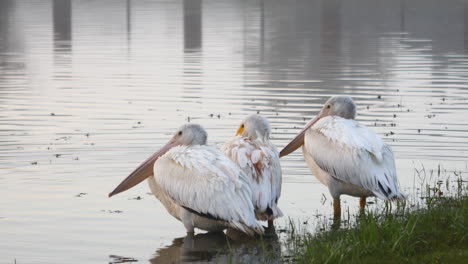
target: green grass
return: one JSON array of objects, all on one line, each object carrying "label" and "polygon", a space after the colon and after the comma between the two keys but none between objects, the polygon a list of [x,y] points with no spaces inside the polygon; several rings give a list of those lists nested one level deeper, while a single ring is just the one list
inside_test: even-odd
[{"label": "green grass", "polygon": [[[468,197],[459,191],[455,197],[430,196],[425,198],[426,204],[418,209],[410,208],[405,205],[397,205],[396,210],[367,213],[358,217],[353,227],[344,229],[330,230],[313,234],[306,232],[299,234],[293,226],[288,234],[289,252],[290,258],[284,260],[297,263],[377,263],[381,264],[388,263],[468,263]],[[464,186],[459,186],[459,190],[464,190]]]}]

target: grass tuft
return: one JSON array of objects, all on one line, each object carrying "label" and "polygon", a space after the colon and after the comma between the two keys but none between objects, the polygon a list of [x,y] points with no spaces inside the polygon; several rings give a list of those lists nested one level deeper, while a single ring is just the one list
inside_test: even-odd
[{"label": "grass tuft", "polygon": [[[296,225],[289,234],[288,240],[294,257],[288,261],[296,263],[377,263],[381,264],[388,263],[467,263],[468,257],[468,197],[464,191],[463,181],[457,188],[462,191],[453,197],[447,197],[431,195],[425,199],[426,205],[410,209],[405,204],[397,205],[396,210],[390,211],[384,208],[381,212],[371,212],[358,216],[355,225],[349,228],[330,230],[313,234],[306,232],[297,234],[298,227]],[[430,190],[435,194],[439,190]]]}]

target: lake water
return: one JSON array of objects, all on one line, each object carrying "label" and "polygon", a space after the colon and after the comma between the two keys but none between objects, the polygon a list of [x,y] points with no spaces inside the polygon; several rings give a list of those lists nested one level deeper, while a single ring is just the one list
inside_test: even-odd
[{"label": "lake water", "polygon": [[[146,183],[108,200],[107,194],[140,163],[166,142],[179,126],[189,121],[202,124],[208,132],[210,144],[221,144],[235,133],[240,121],[249,114],[260,113],[271,121],[273,142],[281,149],[316,113],[330,95],[351,95],[358,105],[358,120],[380,134],[395,152],[399,179],[406,192],[413,195],[418,170],[435,170],[460,171],[465,180],[468,175],[468,2],[460,0],[437,1],[333,0],[264,1],[202,0],[172,1],[56,0],[52,1],[0,0],[0,263],[114,263],[137,260],[141,263],[172,263],[196,261],[210,261],[222,263],[231,259],[248,263],[256,262],[261,248],[258,243],[232,243],[231,250],[215,251],[218,246],[227,247],[224,235],[199,232],[195,238],[186,237],[183,225],[168,214],[160,203],[150,194]],[[284,185],[280,205],[286,216],[277,222],[280,228],[288,226],[288,220],[313,222],[317,215],[331,217],[332,209],[329,191],[310,174],[300,150],[282,160]],[[344,207],[352,213],[358,209],[358,199],[343,197]],[[284,252],[276,238],[269,246]]]}]

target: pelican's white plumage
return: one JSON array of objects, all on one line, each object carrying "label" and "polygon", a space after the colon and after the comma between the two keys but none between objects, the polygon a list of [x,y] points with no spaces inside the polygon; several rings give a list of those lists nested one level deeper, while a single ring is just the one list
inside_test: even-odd
[{"label": "pelican's white plumage", "polygon": [[193,233],[195,228],[211,231],[220,231],[228,227],[234,228],[251,235],[255,233],[263,234],[263,228],[255,219],[254,205],[251,200],[252,193],[249,179],[242,170],[220,151],[212,147],[206,145],[207,134],[201,126],[194,124],[188,124],[181,127],[168,143],[141,165],[124,180],[109,196],[113,196],[134,186],[146,178],[153,193],[161,202],[170,214],[182,222],[188,232]]},{"label": "pelican's white plumage", "polygon": [[280,156],[285,156],[302,146],[304,158],[309,167],[317,178],[328,187],[331,194],[334,199],[334,205],[335,217],[341,214],[339,198],[343,194],[354,196],[361,198],[361,209],[364,209],[366,197],[375,196],[385,200],[404,199],[404,194],[400,191],[397,178],[394,157],[390,148],[378,135],[368,128],[360,124],[355,120],[356,112],[356,106],[350,97],[344,96],[336,96],[329,99],[316,117],[308,123],[302,131],[281,151]]},{"label": "pelican's white plumage", "polygon": [[[344,194],[363,197],[374,195],[382,199],[388,199],[401,198],[402,194],[399,190],[393,154],[391,150],[379,136],[366,127],[361,125],[356,121],[352,119],[347,119],[336,116],[327,116],[319,120],[306,132],[303,147],[303,152],[310,167],[321,182],[328,186],[332,195],[335,199],[339,199],[339,194]],[[362,188],[362,190],[353,190],[344,184],[337,183],[336,180]],[[325,177],[319,178],[324,174],[317,170],[319,169],[325,172],[331,177]],[[310,163],[310,157],[316,165]],[[357,196],[356,192],[362,194]]]},{"label": "pelican's white plumage", "polygon": [[241,124],[237,134],[239,134],[230,139],[223,145],[222,150],[228,157],[238,165],[249,178],[252,191],[252,200],[254,204],[257,219],[265,221],[274,219],[283,215],[277,204],[281,193],[282,175],[278,151],[274,144],[269,139],[270,133],[270,129],[267,119],[259,115],[250,115]]},{"label": "pelican's white plumage", "polygon": [[[219,230],[219,225],[229,226],[250,234],[254,232],[261,233],[263,229],[255,218],[253,205],[250,199],[251,193],[246,175],[230,160],[218,150],[211,147],[198,145],[199,146],[182,146],[174,147],[156,161],[154,168],[154,177],[149,178],[150,187],[154,195],[159,198],[161,188],[167,196],[168,202],[161,200],[171,214],[182,221],[189,232],[195,227],[211,231]],[[170,205],[168,209],[166,203]]]}]

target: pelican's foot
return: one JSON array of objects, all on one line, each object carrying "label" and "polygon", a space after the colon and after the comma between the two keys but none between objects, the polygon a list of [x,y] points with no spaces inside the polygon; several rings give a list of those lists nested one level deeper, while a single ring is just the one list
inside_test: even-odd
[{"label": "pelican's foot", "polygon": [[339,216],[337,217],[336,215],[333,219],[333,221],[331,225],[331,230],[338,230],[341,226],[341,217]]}]

